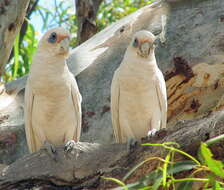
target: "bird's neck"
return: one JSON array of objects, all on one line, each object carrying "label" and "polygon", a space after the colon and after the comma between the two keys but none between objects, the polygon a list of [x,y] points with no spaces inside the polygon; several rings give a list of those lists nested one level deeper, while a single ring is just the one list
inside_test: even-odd
[{"label": "bird's neck", "polygon": [[44,67],[48,67],[57,68],[57,70],[62,70],[67,66],[66,64],[66,60],[65,56],[61,55],[56,55],[58,56],[46,54],[45,52],[39,51],[36,53],[36,60],[37,64],[42,65],[44,65]]},{"label": "bird's neck", "polygon": [[134,67],[136,66],[144,68],[142,69],[146,68],[150,68],[153,69],[158,67],[156,61],[156,59],[153,51],[147,58],[143,58],[138,55],[137,54],[136,52],[132,52],[126,51],[125,55],[124,56],[123,63],[128,65],[130,66],[134,66]]}]

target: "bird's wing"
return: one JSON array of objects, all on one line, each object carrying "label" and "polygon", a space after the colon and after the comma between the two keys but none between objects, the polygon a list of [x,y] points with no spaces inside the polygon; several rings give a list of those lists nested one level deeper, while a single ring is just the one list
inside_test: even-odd
[{"label": "bird's wing", "polygon": [[30,152],[34,152],[35,151],[35,147],[33,131],[32,124],[32,114],[34,99],[34,93],[33,95],[32,91],[30,87],[29,80],[28,78],[25,90],[25,107],[24,111],[25,127],[26,136],[28,147]]},{"label": "bird's wing", "polygon": [[160,109],[162,113],[162,117],[161,128],[166,128],[167,116],[167,101],[166,86],[164,78],[162,73],[159,69],[156,82],[156,90],[159,101]]},{"label": "bird's wing", "polygon": [[76,123],[76,128],[74,136],[74,140],[77,141],[79,141],[81,134],[81,128],[82,118],[82,114],[81,107],[82,97],[79,91],[77,83],[73,75],[70,72],[70,77],[72,82],[71,89],[71,93],[74,107],[75,111],[76,119],[77,125]]},{"label": "bird's wing", "polygon": [[115,138],[116,142],[121,143],[122,141],[121,133],[121,129],[119,121],[119,107],[120,91],[118,75],[117,76],[117,71],[115,71],[112,82],[111,87],[111,110],[112,124]]}]

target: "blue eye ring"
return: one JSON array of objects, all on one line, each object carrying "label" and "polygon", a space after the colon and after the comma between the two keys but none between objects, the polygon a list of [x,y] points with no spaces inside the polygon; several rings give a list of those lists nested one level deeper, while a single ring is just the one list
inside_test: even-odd
[{"label": "blue eye ring", "polygon": [[51,43],[55,43],[57,40],[57,36],[56,32],[52,32],[49,38],[48,37],[48,42]]}]

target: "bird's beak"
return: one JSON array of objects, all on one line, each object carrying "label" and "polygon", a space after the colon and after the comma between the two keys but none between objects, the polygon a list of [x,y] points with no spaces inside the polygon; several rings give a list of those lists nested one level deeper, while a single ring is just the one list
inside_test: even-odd
[{"label": "bird's beak", "polygon": [[59,41],[61,50],[63,52],[68,52],[69,51],[69,47],[70,39],[68,36],[64,38]]},{"label": "bird's beak", "polygon": [[63,40],[67,38],[69,38],[69,36],[67,35],[58,35],[57,42],[58,43],[59,43]]},{"label": "bird's beak", "polygon": [[143,41],[145,42],[140,42],[138,53],[141,57],[147,58],[149,55],[153,48],[153,43],[148,41]]}]

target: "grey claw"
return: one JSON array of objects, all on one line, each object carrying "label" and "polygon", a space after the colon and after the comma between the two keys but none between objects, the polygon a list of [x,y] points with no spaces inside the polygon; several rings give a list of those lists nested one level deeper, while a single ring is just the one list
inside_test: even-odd
[{"label": "grey claw", "polygon": [[47,152],[53,160],[57,161],[57,156],[56,158],[57,152],[55,146],[47,141],[45,141],[43,147]]},{"label": "grey claw", "polygon": [[74,149],[76,142],[73,140],[71,140],[67,142],[64,147],[64,151],[66,152],[70,152]]},{"label": "grey claw", "polygon": [[159,131],[157,129],[153,129],[149,131],[147,135],[149,138],[154,137],[155,136],[157,131]]}]

